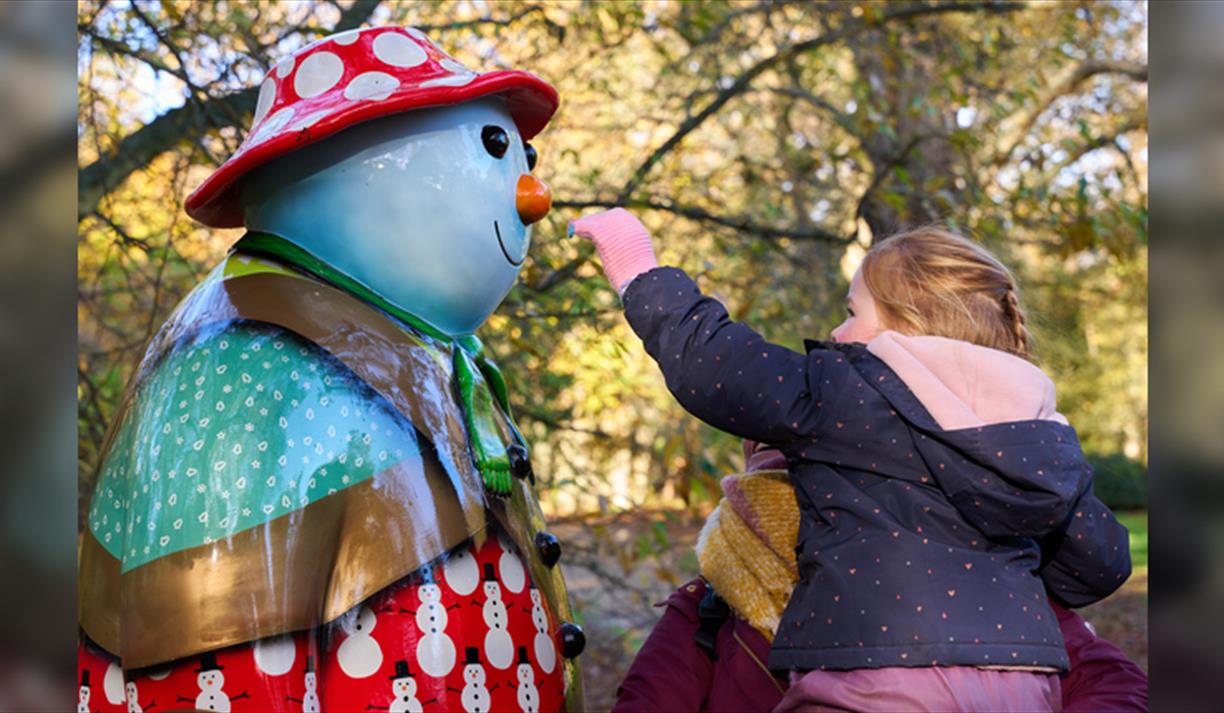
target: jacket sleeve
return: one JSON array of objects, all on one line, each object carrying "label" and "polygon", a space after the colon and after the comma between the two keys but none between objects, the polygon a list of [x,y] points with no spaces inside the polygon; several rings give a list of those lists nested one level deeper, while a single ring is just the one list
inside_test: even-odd
[{"label": "jacket sleeve", "polygon": [[[747,326],[731,321],[725,308],[715,299],[702,295],[695,283],[680,269],[663,267],[639,275],[627,286],[623,299],[627,320],[663,373],[669,389],[685,409],[705,423],[732,434],[777,446],[815,433],[820,415],[821,392],[836,385],[829,368],[839,356],[823,350],[804,355],[770,343]],[[848,372],[851,367],[842,359],[843,371]]]},{"label": "jacket sleeve", "polygon": [[613,713],[672,711],[676,713],[700,711],[711,688],[714,664],[708,655],[697,646],[695,637],[699,624],[697,615],[698,603],[704,591],[704,584],[699,578],[675,593],[666,601],[664,613],[654,627],[630,666],[625,678],[618,688]]},{"label": "jacket sleeve", "polygon": [[1098,711],[1140,712],[1148,710],[1148,677],[1138,665],[1128,659],[1122,651],[1111,643],[1096,636],[1081,616],[1053,602],[1052,606],[1059,622],[1070,663],[1070,670],[1061,676],[1063,711],[1067,713]]},{"label": "jacket sleeve", "polygon": [[1052,598],[1067,607],[1082,607],[1103,599],[1122,585],[1131,574],[1131,564],[1128,531],[1089,488],[1078,499],[1068,515],[1066,526],[1047,538],[1042,548],[1045,561],[1041,570],[1041,576]]}]

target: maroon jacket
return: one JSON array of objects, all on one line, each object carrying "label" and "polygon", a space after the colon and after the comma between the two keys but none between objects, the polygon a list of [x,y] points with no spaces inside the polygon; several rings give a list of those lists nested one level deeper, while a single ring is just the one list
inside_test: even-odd
[{"label": "maroon jacket", "polygon": [[[680,588],[665,602],[666,610],[643,645],[618,690],[614,713],[645,711],[770,711],[781,699],[786,686],[785,679],[774,677],[765,667],[770,646],[766,638],[738,616],[731,615],[717,632],[714,661],[695,641],[699,627],[698,608],[707,588],[703,579],[697,578]],[[1051,602],[1060,625],[1071,667],[1061,678],[1064,711],[1146,711],[1148,702],[1148,676],[1115,646],[1095,636],[1080,615]]]}]

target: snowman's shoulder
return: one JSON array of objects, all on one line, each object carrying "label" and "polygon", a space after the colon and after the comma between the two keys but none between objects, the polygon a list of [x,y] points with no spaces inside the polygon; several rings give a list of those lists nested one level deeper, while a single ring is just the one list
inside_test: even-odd
[{"label": "snowman's shoulder", "polygon": [[[128,418],[139,426],[149,421],[162,425],[161,436],[188,430],[238,422],[245,426],[242,433],[272,432],[273,426],[309,431],[311,422],[327,423],[326,414],[361,420],[369,413],[403,421],[402,416],[363,380],[325,350],[285,328],[265,323],[236,320],[214,323],[176,342],[156,363],[135,390]],[[276,421],[282,417],[294,422],[288,428]],[[384,424],[376,422],[372,426],[397,425],[407,429],[411,424]],[[159,439],[159,432],[149,432],[150,441]]]},{"label": "snowman's shoulder", "polygon": [[416,431],[405,418],[364,382],[321,349],[283,329],[263,324],[230,322],[178,342],[140,383],[101,467],[89,509],[88,525],[103,547],[130,568],[178,550],[214,541],[280,516],[371,478],[374,474],[420,454]]}]

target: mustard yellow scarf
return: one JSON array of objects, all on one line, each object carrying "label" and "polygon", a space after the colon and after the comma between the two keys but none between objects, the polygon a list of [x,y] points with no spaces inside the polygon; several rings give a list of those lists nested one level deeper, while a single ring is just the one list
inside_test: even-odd
[{"label": "mustard yellow scarf", "polygon": [[799,512],[793,489],[784,470],[761,470],[723,477],[721,484],[724,496],[703,527],[697,541],[696,552],[701,574],[730,607],[770,640],[774,637],[781,616],[797,579],[795,548],[799,521]]}]

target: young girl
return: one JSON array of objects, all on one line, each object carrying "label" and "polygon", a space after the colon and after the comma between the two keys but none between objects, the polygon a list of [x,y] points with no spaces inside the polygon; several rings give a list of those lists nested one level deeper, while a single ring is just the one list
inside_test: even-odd
[{"label": "young girl", "polygon": [[621,295],[628,320],[662,370],[669,388],[687,410],[716,428],[778,448],[784,453],[801,512],[797,550],[799,576],[769,652],[769,667],[796,672],[779,710],[806,707],[842,710],[1057,710],[1060,706],[1057,673],[1068,668],[1065,648],[1046,593],[1069,607],[1085,606],[1110,594],[1130,573],[1128,533],[1091,491],[1092,478],[1074,431],[1054,408],[1054,385],[1029,359],[1029,340],[1011,276],[999,262],[976,244],[942,229],[925,228],[894,236],[872,248],[851,283],[846,321],[833,332],[833,342],[806,342],[807,354],[794,353],[731,321],[721,303],[703,295],[682,270],[657,266],[648,233],[630,213],[617,209],[575,220],[570,231],[594,241],[609,279]]}]

